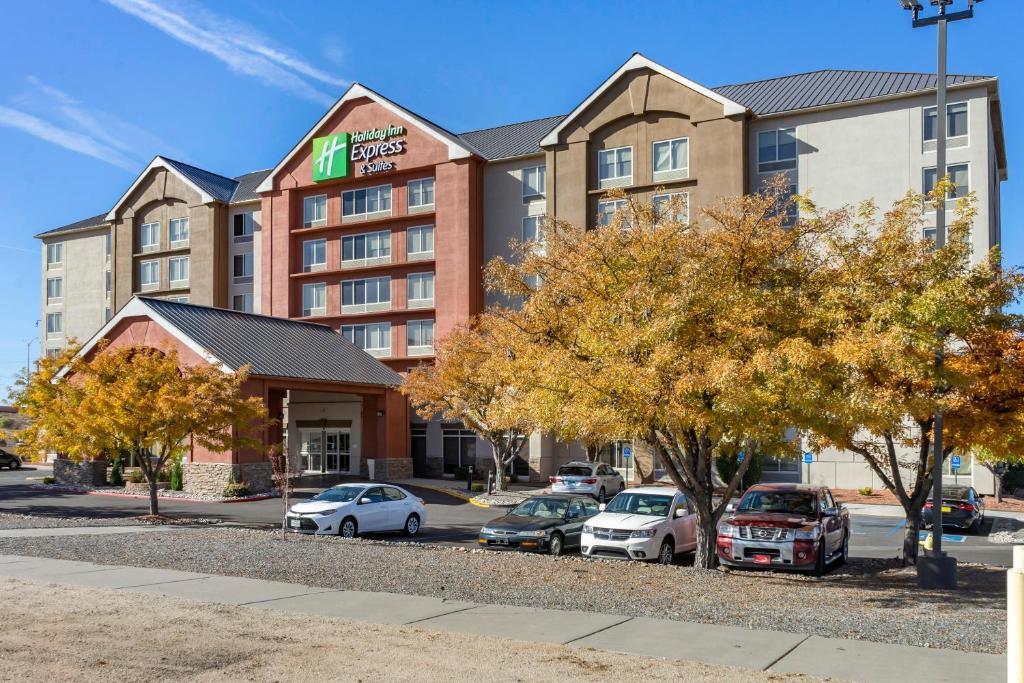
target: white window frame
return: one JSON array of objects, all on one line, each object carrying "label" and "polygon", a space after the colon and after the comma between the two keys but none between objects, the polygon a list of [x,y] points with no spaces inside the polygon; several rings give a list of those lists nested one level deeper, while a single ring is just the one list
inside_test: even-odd
[{"label": "white window frame", "polygon": [[[168,259],[169,288],[183,288],[188,287],[190,275],[190,258],[187,256],[176,256]],[[173,279],[174,265],[184,263],[185,277],[183,278]]]},{"label": "white window frame", "polygon": [[[430,211],[434,208],[436,199],[435,192],[436,186],[434,177],[410,180],[407,184],[407,207],[410,213]],[[418,186],[421,197],[424,192],[423,187],[429,183],[429,192],[432,201],[413,204],[413,185]]]},{"label": "white window frame", "polygon": [[[523,168],[521,173],[522,181],[522,198],[524,203],[546,198],[546,164],[537,165]],[[531,191],[531,187],[527,181],[528,175],[531,171],[543,176],[543,181],[538,191]]]},{"label": "white window frame", "polygon": [[[159,289],[160,285],[160,261],[156,259],[141,261],[139,265],[139,277],[140,291],[150,291]],[[151,267],[155,273],[155,281],[148,282],[144,279],[144,275],[147,271],[147,267]]]},{"label": "white window frame", "polygon": [[[46,243],[46,262],[47,270],[55,270],[63,267],[64,242]],[[59,258],[53,261],[52,257],[55,253]]]},{"label": "white window frame", "polygon": [[[652,142],[652,155],[651,160],[652,176],[655,182],[669,180],[688,178],[689,160],[689,139],[685,136],[661,140]],[[672,154],[672,143],[685,142],[686,152],[684,166],[677,168],[670,168],[666,170],[658,171],[655,167],[657,156],[656,152],[658,145],[669,144],[669,158],[671,164]]]},{"label": "white window frame", "polygon": [[[169,235],[170,245],[172,249],[186,247],[189,245],[190,233],[190,225],[188,216],[169,219]],[[184,239],[174,240],[175,224],[180,225],[184,224]]]},{"label": "white window frame", "polygon": [[[46,278],[46,304],[49,305],[60,304],[63,300],[63,277],[60,276]],[[59,290],[56,295],[51,295],[51,283],[56,283],[56,289]]]},{"label": "white window frame", "polygon": [[50,312],[46,314],[46,337],[49,339],[62,337],[64,333],[63,326],[63,313],[58,311],[59,312]]},{"label": "white window frame", "polygon": [[[252,292],[244,292],[242,293],[234,294],[232,297],[232,310],[240,312],[252,313],[254,309],[254,296]],[[242,308],[238,308],[238,301],[240,298],[242,302]]]},{"label": "white window frame", "polygon": [[[392,276],[379,276],[377,277],[359,278],[343,280],[340,285],[340,292],[341,310],[342,314],[382,311],[390,310],[392,303]],[[356,294],[356,285],[359,281],[363,283],[363,303],[355,302]],[[351,287],[353,294],[353,303],[344,304],[346,285]],[[388,294],[388,300],[381,300],[380,290],[383,282],[387,282]],[[375,301],[370,301],[370,293],[372,287],[375,291]]]},{"label": "white window frame", "polygon": [[[600,188],[619,187],[632,184],[634,165],[633,145],[626,145],[602,150],[598,150],[598,179]],[[623,150],[629,150],[630,158],[630,171],[629,175],[620,175],[605,177],[601,177],[602,167],[602,155],[613,154],[615,158],[614,163],[614,167],[617,173],[620,165],[623,163],[618,157]]]},{"label": "white window frame", "polygon": [[190,299],[188,295],[170,295],[162,298],[166,301],[177,303],[190,303]]},{"label": "white window frame", "polygon": [[[410,320],[406,322],[407,334],[407,355],[411,357],[416,356],[426,356],[433,355],[434,351],[434,332],[436,324],[435,319],[420,319],[418,320]],[[416,346],[412,344],[412,336],[414,327],[420,328],[426,323],[430,323],[431,331],[431,343],[428,345],[421,344]]]},{"label": "white window frame", "polygon": [[[971,162],[964,161],[964,162],[946,163],[946,175],[950,175],[950,169],[954,167],[967,166],[967,184],[966,193],[970,193],[973,183],[971,167]],[[929,166],[922,169],[922,193],[927,194],[927,176],[929,171],[936,171],[937,166]],[[955,208],[958,197],[946,198],[946,206],[947,210]],[[935,208],[933,204],[926,199],[925,204],[925,213],[935,213]]]},{"label": "white window frame", "polygon": [[[777,129],[758,131],[755,137],[755,143],[757,147],[758,174],[772,174],[787,170],[797,169],[799,153],[799,146],[798,127],[791,126]],[[794,143],[794,157],[779,158],[779,133],[784,131],[792,131]],[[775,160],[762,160],[760,140],[761,136],[767,134],[775,134]]]},{"label": "white window frame", "polygon": [[[326,283],[322,282],[304,283],[302,286],[302,299],[301,304],[303,317],[320,316],[326,315]],[[307,307],[307,292],[316,292],[319,291],[320,305]],[[310,303],[316,303],[315,301]]]},{"label": "white window frame", "polygon": [[105,296],[108,300],[110,298],[112,290],[112,272],[109,268],[104,271],[104,288]]},{"label": "white window frame", "polygon": [[685,191],[677,191],[675,192],[660,193],[652,196],[652,207],[657,209],[658,200],[670,201],[675,197],[682,196],[683,198],[685,216],[679,221],[684,224],[688,224],[690,215],[689,192]]},{"label": "white window frame", "polygon": [[[232,280],[234,284],[248,284],[253,281],[254,273],[254,256],[252,252],[245,252],[232,255]],[[243,267],[243,272],[241,275],[237,274],[235,266],[239,258],[243,264],[248,263],[248,268]],[[248,273],[244,272],[248,269]]]},{"label": "white window frame", "polygon": [[[140,252],[143,253],[158,251],[160,248],[161,237],[160,232],[160,222],[149,222],[147,223],[142,223],[139,228],[139,238]],[[155,230],[155,235],[156,241],[149,243],[143,242],[146,237],[147,229]]]},{"label": "white window frame", "polygon": [[[322,271],[327,269],[327,256],[326,251],[327,241],[324,237],[319,239],[304,240],[302,244],[302,255],[303,263],[302,272],[315,272]],[[307,246],[312,246],[315,253],[317,244],[322,247],[322,260],[318,261],[311,261],[307,262]]]},{"label": "white window frame", "polygon": [[[341,241],[341,268],[355,268],[390,263],[392,256],[392,241],[390,229],[342,236]],[[353,254],[355,254],[357,244],[360,238],[363,240],[363,248],[364,254],[369,254],[371,245],[375,240],[378,256],[367,256],[360,258],[345,259],[346,244],[351,244]],[[379,254],[383,250],[382,245],[386,242],[387,254]]]},{"label": "white window frame", "polygon": [[[391,356],[392,343],[390,322],[379,322],[375,323],[366,323],[350,325],[343,325],[340,330],[341,334],[354,345],[370,355],[378,358]],[[362,329],[364,346],[360,347],[357,342],[356,330]],[[375,346],[369,345],[374,336],[379,343]],[[386,345],[381,344],[386,339]]]},{"label": "white window frame", "polygon": [[[971,105],[970,100],[964,100],[955,102],[947,102],[947,146],[954,147],[965,147],[970,145],[971,115]],[[949,108],[963,105],[966,107],[967,132],[962,135],[950,136],[948,130],[948,122]],[[937,138],[925,138],[926,124],[930,113],[937,112],[937,107],[935,105],[922,108],[921,130],[922,144],[928,147],[925,152],[935,152],[934,146],[937,142]]]},{"label": "white window frame", "polygon": [[[342,193],[342,222],[365,220],[378,217],[390,216],[392,212],[392,184],[382,184],[374,186],[349,190]],[[365,201],[367,210],[360,212],[345,213],[346,207],[346,197],[351,196],[353,209],[355,208],[355,197],[360,191],[367,194]],[[378,210],[374,211],[368,211],[370,191],[377,193]],[[386,188],[386,208],[379,208],[384,202],[383,188]]]},{"label": "white window frame", "polygon": [[[435,299],[435,286],[436,280],[434,271],[410,273],[407,276],[407,309],[433,308]],[[413,297],[413,284],[414,280],[418,282],[429,282],[430,293],[430,297]],[[419,287],[423,287],[426,285],[420,284]]]},{"label": "white window frame", "polygon": [[[521,228],[521,238],[523,243],[530,245],[530,249],[535,253],[543,255],[545,253],[544,224],[546,216],[542,214],[530,215],[523,217]],[[533,229],[534,236],[528,236],[527,231],[527,224],[533,222],[537,223],[534,231]]]},{"label": "white window frame", "polygon": [[[420,225],[418,226],[410,226],[406,231],[406,246],[407,250],[406,259],[409,261],[426,260],[430,260],[434,258],[435,240],[435,225]],[[418,241],[422,243],[424,240],[422,236],[429,229],[431,248],[429,251],[411,251],[411,245],[414,232],[420,236]]]},{"label": "white window frame", "polygon": [[[303,198],[303,227],[320,227],[327,224],[328,206],[328,196],[325,192],[320,194],[310,195]],[[323,208],[322,215],[316,210],[320,203],[321,199]]]},{"label": "white window frame", "polygon": [[[603,227],[609,225],[612,217],[616,211],[617,211],[628,206],[628,200],[624,199],[608,199],[606,200],[599,200],[598,204],[597,219],[597,227]],[[603,216],[607,214],[601,208],[608,205],[612,205],[612,211],[607,213],[609,220],[608,222],[602,222]]]},{"label": "white window frame", "polygon": [[108,265],[111,259],[113,237],[112,232],[107,232],[105,235],[105,261]]},{"label": "white window frame", "polygon": [[[254,211],[250,210],[233,214],[232,222],[232,238],[235,243],[243,243],[252,242],[254,238]],[[238,234],[236,222],[241,217],[241,222],[242,232]]]}]

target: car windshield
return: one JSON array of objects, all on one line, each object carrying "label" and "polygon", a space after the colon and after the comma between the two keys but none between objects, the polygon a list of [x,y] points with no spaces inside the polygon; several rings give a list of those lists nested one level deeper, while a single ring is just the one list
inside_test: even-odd
[{"label": "car windshield", "polygon": [[555,518],[564,518],[566,514],[568,505],[567,500],[557,499],[532,498],[525,501],[508,513],[513,516]]},{"label": "car windshield", "polygon": [[343,486],[328,489],[314,496],[313,500],[324,502],[350,502],[356,499],[363,490],[362,486]]},{"label": "car windshield", "polygon": [[815,495],[809,492],[789,491],[750,491],[741,500],[738,508],[738,512],[758,512],[795,514],[813,516],[816,510]]},{"label": "car windshield", "polygon": [[591,471],[589,467],[579,466],[561,466],[557,473],[560,476],[591,476]]},{"label": "car windshield", "polygon": [[637,493],[618,493],[606,507],[605,512],[643,515],[657,517],[667,517],[672,503],[672,496],[659,494]]}]

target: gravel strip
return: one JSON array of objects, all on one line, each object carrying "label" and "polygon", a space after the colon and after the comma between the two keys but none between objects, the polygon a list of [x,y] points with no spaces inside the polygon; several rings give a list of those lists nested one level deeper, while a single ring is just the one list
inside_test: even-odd
[{"label": "gravel strip", "polygon": [[[117,495],[132,498],[148,497],[148,492],[129,492],[123,487],[106,486],[100,487],[78,486],[67,486],[56,484],[32,484],[31,488],[52,492],[63,493],[88,494],[92,493],[99,494]],[[157,497],[163,499],[175,499],[193,501],[222,503],[227,502],[241,502],[253,500],[262,500],[277,494],[259,493],[243,496],[230,497],[218,496],[210,496],[167,489],[158,489]]]},{"label": "gravel strip", "polygon": [[1001,654],[1005,646],[1005,575],[1003,569],[961,564],[957,593],[919,591],[914,568],[900,568],[892,560],[855,560],[821,580],[793,574],[714,570],[563,558],[392,542],[291,536],[286,543],[277,532],[216,527],[168,531],[157,535],[45,538],[0,538],[0,553],[29,555],[250,577],[332,588],[414,594],[469,601],[646,616],[902,644]]},{"label": "gravel strip", "polygon": [[0,529],[54,528],[79,527],[125,526],[148,524],[153,525],[207,525],[223,523],[219,518],[183,517],[161,517],[153,518],[149,515],[113,517],[109,518],[37,516],[5,512],[0,512]]}]

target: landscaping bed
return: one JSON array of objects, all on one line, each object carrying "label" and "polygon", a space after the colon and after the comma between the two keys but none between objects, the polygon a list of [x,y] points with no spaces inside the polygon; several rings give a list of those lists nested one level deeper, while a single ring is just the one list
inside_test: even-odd
[{"label": "landscaping bed", "polygon": [[[72,486],[42,483],[44,484],[31,484],[32,488],[58,492],[82,494],[118,496],[139,499],[149,499],[148,484],[137,488],[127,485],[123,487],[104,486],[100,487]],[[223,496],[209,496],[164,488],[158,488],[157,493],[158,498],[175,499],[196,502],[225,503],[255,501],[276,497],[274,493],[261,493],[244,496],[227,497]]]},{"label": "landscaping bed", "polygon": [[[884,489],[873,490],[869,495],[854,489],[830,489],[838,502],[845,503],[888,505],[900,506],[900,502],[892,492]],[[984,499],[986,510],[993,511],[1024,512],[1024,498],[1004,494],[1004,500],[1000,503],[996,502],[994,496],[988,495]]]}]

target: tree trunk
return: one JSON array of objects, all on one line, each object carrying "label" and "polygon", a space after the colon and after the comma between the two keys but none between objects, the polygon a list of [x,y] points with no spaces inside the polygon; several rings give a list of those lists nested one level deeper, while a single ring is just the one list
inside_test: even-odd
[{"label": "tree trunk", "polygon": [[704,569],[714,569],[717,562],[716,546],[717,542],[717,530],[713,515],[699,516],[696,522],[696,536],[697,544],[695,554],[694,567]]},{"label": "tree trunk", "polygon": [[154,516],[158,514],[157,478],[156,473],[153,473],[148,476],[150,508],[150,514]]},{"label": "tree trunk", "polygon": [[1000,503],[1003,502],[1002,477],[998,474],[994,473],[994,494],[996,502]]},{"label": "tree trunk", "polygon": [[902,564],[905,566],[908,562],[916,565],[920,545],[921,515],[921,508],[914,510],[905,510],[906,516],[905,529],[903,543]]}]

